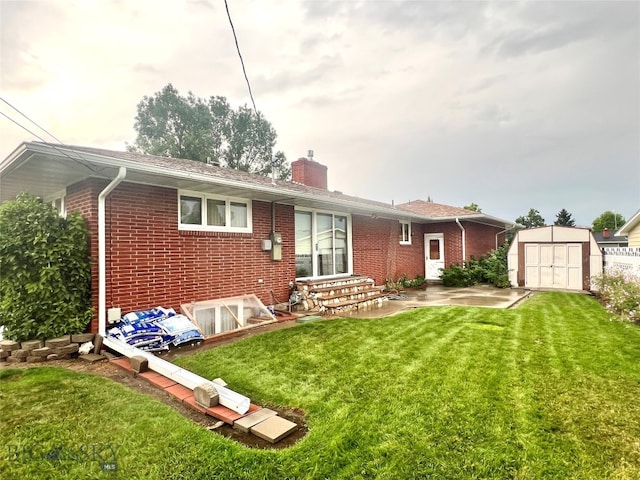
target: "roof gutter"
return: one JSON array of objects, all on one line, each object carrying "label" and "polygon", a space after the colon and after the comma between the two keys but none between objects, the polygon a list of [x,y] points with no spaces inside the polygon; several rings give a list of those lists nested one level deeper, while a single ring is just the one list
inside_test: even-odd
[{"label": "roof gutter", "polygon": [[[126,160],[93,153],[75,150],[71,148],[58,147],[54,149],[46,145],[35,143],[31,143],[26,146],[31,150],[50,155],[64,155],[61,151],[69,151],[77,154],[81,153],[83,160],[106,166],[113,167],[122,165],[132,171],[147,174],[154,174],[168,177],[224,186],[245,189],[255,192],[282,197],[285,192],[289,198],[319,202],[325,204],[331,204],[333,208],[343,208],[357,210],[357,214],[368,215],[373,213],[381,217],[396,219],[400,216],[413,219],[417,221],[426,219],[424,215],[417,214],[410,211],[398,209],[390,205],[365,204],[347,199],[290,190],[279,184],[274,186],[271,182],[261,185],[248,185],[242,181],[209,176],[194,172],[178,171],[163,166],[143,164],[132,160]],[[118,165],[113,165],[115,160]]]},{"label": "roof gutter", "polygon": [[456,216],[455,221],[461,230],[462,244],[462,264],[464,267],[464,263],[466,260],[466,232],[460,221],[458,217],[457,218]]},{"label": "roof gutter", "polygon": [[98,316],[99,327],[98,332],[100,335],[104,336],[106,332],[106,211],[105,206],[107,196],[126,178],[127,170],[125,167],[120,167],[118,174],[100,193],[98,197],[98,238],[99,260],[99,285],[98,290],[99,295]]}]

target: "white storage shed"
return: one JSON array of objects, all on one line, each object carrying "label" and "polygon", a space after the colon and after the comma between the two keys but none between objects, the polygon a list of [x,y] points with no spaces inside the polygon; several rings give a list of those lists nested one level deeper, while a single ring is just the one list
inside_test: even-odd
[{"label": "white storage shed", "polygon": [[537,228],[521,230],[516,233],[508,253],[509,276],[512,286],[536,289],[591,290],[591,278],[602,273],[603,269],[602,254],[590,229],[560,226],[547,226]]}]

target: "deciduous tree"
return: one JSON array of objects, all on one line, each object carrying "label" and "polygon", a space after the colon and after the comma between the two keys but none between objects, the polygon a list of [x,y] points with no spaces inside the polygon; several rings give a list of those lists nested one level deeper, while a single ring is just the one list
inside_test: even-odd
[{"label": "deciduous tree", "polygon": [[464,209],[474,211],[480,213],[482,213],[482,209],[475,203],[471,203],[470,205],[467,205],[463,207]]},{"label": "deciduous tree", "polygon": [[254,111],[246,106],[241,106],[235,111],[224,96],[213,96],[208,99],[201,99],[190,92],[183,97],[173,85],[169,84],[160,91],[149,97],[145,96],[138,105],[134,127],[138,133],[135,141],[126,147],[131,151],[174,158],[181,158],[213,163],[222,166],[248,172],[266,175],[274,170],[279,178],[290,178],[290,169],[283,152],[273,152],[277,136],[275,130],[262,114]]},{"label": "deciduous tree", "polygon": [[620,214],[610,211],[606,211],[592,221],[592,230],[595,232],[599,232],[607,228],[614,231],[621,227],[626,221],[624,217]]},{"label": "deciduous tree", "polygon": [[526,216],[521,216],[516,219],[515,222],[522,225],[526,228],[534,228],[536,227],[545,226],[545,220],[540,214],[538,210],[531,208]]}]

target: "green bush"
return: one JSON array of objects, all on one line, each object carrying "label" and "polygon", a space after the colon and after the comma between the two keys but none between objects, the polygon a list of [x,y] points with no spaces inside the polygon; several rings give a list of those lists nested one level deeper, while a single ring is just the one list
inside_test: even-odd
[{"label": "green bush", "polygon": [[469,270],[468,270],[457,264],[452,264],[450,267],[442,270],[441,278],[444,286],[451,287],[464,287],[469,286],[474,284],[471,279]]},{"label": "green bush", "polygon": [[453,264],[448,268],[442,270],[441,278],[444,286],[455,287],[464,287],[479,284],[487,284],[502,288],[509,288],[511,285],[508,277],[507,254],[509,245],[506,243],[497,249],[490,252],[479,259],[472,258],[464,263],[464,267],[457,264]]},{"label": "green bush", "polygon": [[77,213],[70,213],[66,219],[59,216],[53,206],[44,203],[36,197],[22,193],[15,200],[0,205],[0,325],[4,326],[4,337],[17,340],[53,338],[65,334],[82,332],[91,318],[90,271],[88,252],[88,232],[84,219]]},{"label": "green bush", "polygon": [[410,279],[407,274],[402,274],[396,282],[390,279],[386,279],[385,285],[387,290],[401,290],[405,288],[418,288],[422,286],[426,283],[425,277],[421,275],[416,276],[414,279]]},{"label": "green bush", "polygon": [[640,278],[630,272],[618,270],[611,270],[593,278],[593,283],[596,289],[596,295],[608,311],[624,320],[640,323]]}]

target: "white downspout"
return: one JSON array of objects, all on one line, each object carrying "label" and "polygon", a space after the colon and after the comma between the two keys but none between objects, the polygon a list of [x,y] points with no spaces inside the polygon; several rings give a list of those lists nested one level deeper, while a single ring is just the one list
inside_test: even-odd
[{"label": "white downspout", "polygon": [[[510,229],[508,228],[498,232],[495,236],[495,248],[497,251],[498,247],[498,236],[501,234],[505,233]],[[506,242],[506,237],[505,240]]]},{"label": "white downspout", "polygon": [[456,217],[455,221],[461,230],[462,234],[462,264],[464,267],[464,263],[466,260],[466,232],[464,228],[458,218]]},{"label": "white downspout", "polygon": [[106,211],[105,206],[107,197],[123,180],[126,176],[127,171],[125,167],[120,167],[118,174],[100,193],[98,197],[98,220],[99,276],[99,284],[98,288],[99,292],[98,317],[99,326],[98,333],[103,336],[106,334],[106,217]]}]

